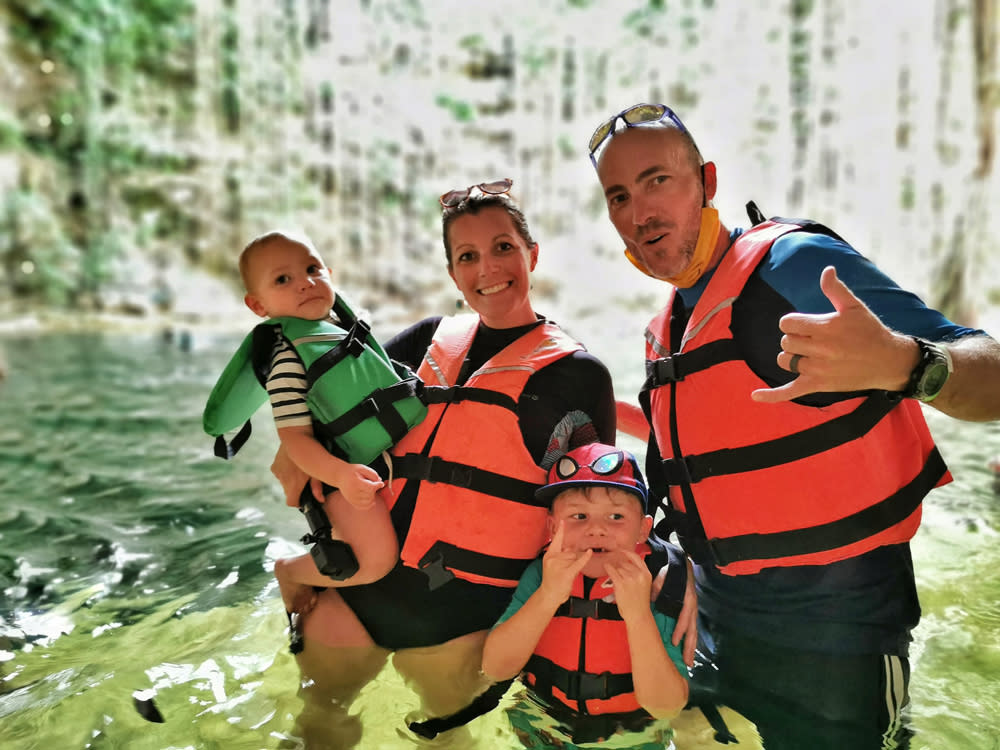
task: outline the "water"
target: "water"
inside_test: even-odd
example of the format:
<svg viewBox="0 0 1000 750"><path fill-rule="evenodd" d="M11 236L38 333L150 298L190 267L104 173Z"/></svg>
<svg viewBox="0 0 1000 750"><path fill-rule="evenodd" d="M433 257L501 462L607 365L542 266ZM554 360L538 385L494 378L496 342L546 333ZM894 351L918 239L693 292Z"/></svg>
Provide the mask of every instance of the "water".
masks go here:
<svg viewBox="0 0 1000 750"><path fill-rule="evenodd" d="M278 748L301 705L296 693L298 671L287 649L284 618L270 571L275 558L297 550L304 522L285 506L267 469L277 442L265 411L256 416L256 435L232 464L215 459L199 424L204 398L239 338L229 334L197 332L189 352L155 334L52 334L3 338L9 374L0 384L0 748L91 748ZM957 482L933 495L914 549L925 614L915 643L913 691L917 749L995 748L1000 742L1000 583L995 572L1000 566L1000 512L986 463L1000 451L1000 426L958 423L929 414ZM366 727L363 748L414 748L414 740L398 734L404 717L417 703L389 668L365 690L357 705ZM519 747L501 711L473 725L485 748ZM715 747L700 716L690 716L680 723L677 748ZM634 389L633 359L593 347L611 366L624 394ZM152 700L165 721L147 722L135 707L135 694ZM607 346L622 347L623 337L607 336ZM740 747L754 746L748 735Z"/></svg>

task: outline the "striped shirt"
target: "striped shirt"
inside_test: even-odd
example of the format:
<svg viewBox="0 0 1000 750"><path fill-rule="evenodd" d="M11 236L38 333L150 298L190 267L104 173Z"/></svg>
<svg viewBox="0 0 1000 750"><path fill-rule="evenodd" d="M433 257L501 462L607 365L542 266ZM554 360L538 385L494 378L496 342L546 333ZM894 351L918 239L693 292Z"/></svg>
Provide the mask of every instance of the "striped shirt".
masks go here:
<svg viewBox="0 0 1000 750"><path fill-rule="evenodd" d="M305 400L308 386L304 364L286 337L279 336L273 351L270 371L266 383L276 427L307 426L312 425L312 417Z"/></svg>

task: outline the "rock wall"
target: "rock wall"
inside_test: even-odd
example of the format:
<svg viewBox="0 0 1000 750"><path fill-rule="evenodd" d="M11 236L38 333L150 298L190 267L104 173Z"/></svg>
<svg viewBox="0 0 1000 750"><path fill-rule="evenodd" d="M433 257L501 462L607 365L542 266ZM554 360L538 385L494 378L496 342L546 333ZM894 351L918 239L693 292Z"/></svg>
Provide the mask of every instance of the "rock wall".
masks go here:
<svg viewBox="0 0 1000 750"><path fill-rule="evenodd" d="M6 210L0 220L0 286L14 294L69 305L145 307L175 303L196 270L234 282L234 256L251 236L279 225L308 231L337 271L340 283L373 304L392 300L406 308L441 309L450 296L439 237L437 195L449 188L509 175L545 250L539 288L588 290L594 256L610 268L603 288L659 294L618 261L619 244L603 215L603 204L584 146L597 122L637 100L666 101L686 120L706 156L720 165L720 209L728 225L745 223L741 206L752 197L770 214L811 216L834 227L898 279L966 320L995 293L997 220L988 209L1000 197L991 145L996 133L996 0L922 0L886 4L831 0L767 0L736 4L691 0L635 2L544 0L528 4L401 0L151 0L10 2L0 8L0 181Z"/></svg>

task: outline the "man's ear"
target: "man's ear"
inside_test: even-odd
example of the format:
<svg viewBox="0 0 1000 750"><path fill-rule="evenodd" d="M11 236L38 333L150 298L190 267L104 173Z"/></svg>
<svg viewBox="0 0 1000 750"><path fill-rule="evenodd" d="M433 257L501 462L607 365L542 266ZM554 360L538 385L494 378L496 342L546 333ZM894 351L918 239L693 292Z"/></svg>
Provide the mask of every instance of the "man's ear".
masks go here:
<svg viewBox="0 0 1000 750"><path fill-rule="evenodd" d="M708 161L702 167L703 179L703 183L706 201L713 200L717 190L717 181L716 166L714 162Z"/></svg>
<svg viewBox="0 0 1000 750"><path fill-rule="evenodd" d="M244 296L244 301L247 307L258 316L265 318L269 316L261 301L253 295L248 293Z"/></svg>

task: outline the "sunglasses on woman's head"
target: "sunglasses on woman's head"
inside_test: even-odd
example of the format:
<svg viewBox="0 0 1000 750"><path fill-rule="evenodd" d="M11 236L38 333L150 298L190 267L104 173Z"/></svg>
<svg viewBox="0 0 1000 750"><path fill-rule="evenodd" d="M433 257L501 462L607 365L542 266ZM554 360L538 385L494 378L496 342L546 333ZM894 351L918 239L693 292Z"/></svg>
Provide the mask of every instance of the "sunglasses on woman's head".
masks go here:
<svg viewBox="0 0 1000 750"><path fill-rule="evenodd" d="M669 120L681 132L690 134L678 116L665 104L635 104L608 119L595 130L589 142L589 152L592 163L597 167L596 153L600 146L613 135L617 122L620 118L627 128Z"/></svg>
<svg viewBox="0 0 1000 750"><path fill-rule="evenodd" d="M443 207L448 208L457 206L469 197L473 189L479 189L483 194L498 195L509 193L512 186L512 181L509 177L504 179L472 185L463 189L452 190L445 193L440 196L439 201Z"/></svg>

